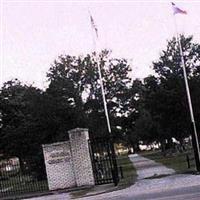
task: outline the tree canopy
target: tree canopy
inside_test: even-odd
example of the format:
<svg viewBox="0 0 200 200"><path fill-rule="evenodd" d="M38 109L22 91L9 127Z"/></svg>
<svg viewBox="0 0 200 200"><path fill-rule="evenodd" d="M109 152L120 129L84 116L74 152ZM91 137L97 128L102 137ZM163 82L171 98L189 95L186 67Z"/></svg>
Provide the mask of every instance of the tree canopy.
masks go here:
<svg viewBox="0 0 200 200"><path fill-rule="evenodd" d="M168 41L167 46L161 53L158 59L151 64L156 74L144 78L144 80L135 79L131 81L130 74L131 69L127 60L123 58L113 58L111 52L107 50L103 50L99 55L93 54L82 56L61 55L54 62L47 73L49 85L44 91L30 85L26 85L17 80L12 80L5 83L1 89L0 93L1 125L0 140L1 138L0 148L6 155L24 157L32 156L41 146L41 144L54 142L68 139L67 131L77 127L85 127L89 128L91 137L104 136L108 133L97 67L97 59L100 65L111 124L111 128L116 140L120 141L132 146L136 149L141 141L147 144L155 141L160 142L171 139L173 137L181 142L186 137L190 134L190 118L181 64L180 51L177 45L175 37ZM199 102L200 90L199 86L200 80L200 45L193 42L192 36L185 37L182 34L181 41L191 93L195 117L199 128L200 109Z"/></svg>

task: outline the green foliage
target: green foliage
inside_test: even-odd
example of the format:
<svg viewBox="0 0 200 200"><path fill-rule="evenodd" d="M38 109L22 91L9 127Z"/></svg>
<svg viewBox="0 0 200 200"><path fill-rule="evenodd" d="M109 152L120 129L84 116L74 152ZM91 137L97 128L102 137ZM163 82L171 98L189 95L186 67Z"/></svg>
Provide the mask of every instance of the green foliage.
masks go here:
<svg viewBox="0 0 200 200"><path fill-rule="evenodd" d="M78 127L87 127L94 136L98 136L107 134L107 129L102 98L101 90L99 82L99 76L96 63L96 54L82 56L60 56L54 63L47 74L49 85L45 92L32 86L24 85L18 79L5 82L0 92L1 120L2 126L0 136L1 141L0 148L6 156L16 156L27 162L33 156L36 163L41 162L42 155L41 146L42 144L55 142L68 139L68 130ZM127 90L130 80L128 76L130 69L129 65L125 59L114 59L110 57L110 52L106 50L101 52L98 58L102 72L109 113L111 118L112 129L118 134L122 134L116 127L119 123L116 115L125 113L123 104L127 103L125 94Z"/></svg>
<svg viewBox="0 0 200 200"><path fill-rule="evenodd" d="M132 86L127 94L128 101L127 106L129 111L123 121L123 125L126 141L137 150L139 142L142 141L147 144L151 143L153 141L162 142L166 140L166 139L170 141L173 136L182 143L183 139L191 134L190 118L182 68L181 63L180 50L174 37L172 40L168 41L167 48L162 51L158 60L153 63L153 68L157 74L154 76L152 75L145 78L143 82L134 79ZM199 96L200 92L199 86L200 80L200 45L192 42L192 36L186 37L182 35L181 40L186 68L190 86L193 106L198 128L200 129L200 124L198 123L200 116Z"/></svg>
<svg viewBox="0 0 200 200"><path fill-rule="evenodd" d="M146 107L151 114L153 119L159 126L160 138L167 139L174 137L181 142L182 139L190 134L190 118L186 93L181 62L179 47L177 46L176 39L172 37L172 40L168 42L167 49L163 51L158 61L153 62L153 68L158 75L157 77L149 77L145 79L144 83L147 90L145 99L145 103ZM198 120L200 116L196 114L199 113L199 105L196 103L200 89L196 86L199 79L198 72L200 68L199 63L200 65L200 45L196 44L192 42L192 37L184 37L182 34L181 38L181 42L183 50L184 58L186 65L186 69L189 81L194 108L195 115Z"/></svg>
<svg viewBox="0 0 200 200"><path fill-rule="evenodd" d="M25 158L32 155L36 152L42 156L41 144L54 142L68 139L67 131L77 127L88 127L91 136L102 136L108 134L97 65L97 60L100 65L111 124L112 131L116 138L114 139L123 141L127 144L137 148L140 141L148 144L155 140L160 142L173 137L180 141L190 134L190 119L181 64L180 54L175 37L172 40L168 41L167 48L163 50L158 60L153 63L153 68L156 72L156 76L148 76L142 81L137 79L132 82L129 76L130 67L126 59L112 58L110 51L104 50L98 55L93 54L84 56L79 56L61 55L51 66L47 74L49 85L45 91L40 90L32 86L23 85L19 80L12 80L5 83L0 92L0 99L1 119L0 124L1 128L0 137L1 141L0 148L4 153ZM200 81L200 45L193 42L192 37L186 37L182 35L181 40L186 66L194 109L195 118L199 121L200 115L200 110L199 101L200 91L199 87ZM200 128L200 123L197 123L197 127Z"/></svg>
<svg viewBox="0 0 200 200"><path fill-rule="evenodd" d="M49 87L46 91L48 95L52 96L59 105L57 105L57 110L61 103L69 105L67 106L77 113L70 124L75 123L76 127L80 126L84 127L86 124L92 134L98 135L107 134L107 127L105 117L103 104L98 71L97 66L97 60L99 61L103 79L103 81L108 108L111 120L111 125L114 131L116 124L115 119L118 114L124 114L124 105L126 102L126 98L125 93L127 92L130 81L128 75L130 68L126 60L124 59L116 59L110 58L110 52L104 49L97 58L95 54L77 57L67 56L60 56L58 60L54 62L47 76L48 76L50 83Z"/></svg>
<svg viewBox="0 0 200 200"><path fill-rule="evenodd" d="M1 91L0 96L1 107L2 119L2 125L3 123L1 134L1 148L11 155L15 155L19 156L24 154L24 152L27 152L28 148L27 144L33 144L37 143L37 138L35 134L35 129L39 128L36 126L37 122L36 110L35 110L40 98L41 91L31 86L22 85L18 80L13 80L5 83Z"/></svg>

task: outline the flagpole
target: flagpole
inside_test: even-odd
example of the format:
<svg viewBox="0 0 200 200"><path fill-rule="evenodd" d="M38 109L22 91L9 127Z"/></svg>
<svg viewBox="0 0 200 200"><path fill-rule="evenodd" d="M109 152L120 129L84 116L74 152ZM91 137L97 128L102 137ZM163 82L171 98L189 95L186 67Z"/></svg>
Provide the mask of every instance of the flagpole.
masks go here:
<svg viewBox="0 0 200 200"><path fill-rule="evenodd" d="M109 116L108 112L106 99L105 95L105 91L104 89L102 75L99 61L98 56L98 52L97 43L98 39L97 28L94 23L94 21L91 14L90 13L88 9L88 11L90 16L91 24L95 32L96 37L96 41L94 38L95 52L95 54L96 62L98 70L100 83L101 90L102 94L104 109L105 114L107 123L107 126L109 134L111 134L111 129Z"/></svg>
<svg viewBox="0 0 200 200"><path fill-rule="evenodd" d="M185 62L184 59L182 47L180 37L178 34L177 27L176 19L174 15L174 21L175 25L176 33L177 42L179 47L181 59L181 65L183 69L184 80L185 84L186 91L188 102L190 113L191 120L193 132L192 136L192 140L194 151L196 166L197 171L200 171L200 152L198 136L196 126L193 112L193 108L191 98L189 86L188 81L186 70Z"/></svg>
<svg viewBox="0 0 200 200"><path fill-rule="evenodd" d="M96 58L98 70L99 75L100 83L102 94L103 101L105 114L106 116L107 125L108 129L108 131L111 135L111 129L109 117L108 113L107 104L105 96L105 93L103 84L102 75L99 62L98 61L97 55L98 56L97 54L96 57Z"/></svg>

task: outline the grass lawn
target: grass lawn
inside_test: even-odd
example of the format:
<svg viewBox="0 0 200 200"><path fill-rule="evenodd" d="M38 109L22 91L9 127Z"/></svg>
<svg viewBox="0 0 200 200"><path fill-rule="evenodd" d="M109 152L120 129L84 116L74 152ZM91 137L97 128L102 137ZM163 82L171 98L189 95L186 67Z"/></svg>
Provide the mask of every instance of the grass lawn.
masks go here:
<svg viewBox="0 0 200 200"><path fill-rule="evenodd" d="M190 158L194 158L192 150L188 150L187 152L180 153L176 153L171 155L167 155L165 158L162 154L161 151L146 151L141 153L142 156L146 157L164 165L175 170L178 173L185 173L195 171L195 163L194 159L190 160L191 167L192 168L188 169L188 165L186 159L186 155L188 154Z"/></svg>
<svg viewBox="0 0 200 200"><path fill-rule="evenodd" d="M124 156L118 156L117 159L118 167L122 166L123 174L124 178L122 179L120 179L120 181L118 185L119 188L122 189L120 188L125 188L133 184L136 180L137 176L136 171L132 163L128 157L127 155L122 155ZM120 174L119 175L120 177Z"/></svg>

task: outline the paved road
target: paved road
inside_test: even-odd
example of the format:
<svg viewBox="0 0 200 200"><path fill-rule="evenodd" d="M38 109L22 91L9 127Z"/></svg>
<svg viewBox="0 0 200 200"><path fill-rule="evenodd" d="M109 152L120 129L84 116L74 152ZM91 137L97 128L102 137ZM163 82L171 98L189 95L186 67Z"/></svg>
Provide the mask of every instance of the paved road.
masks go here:
<svg viewBox="0 0 200 200"><path fill-rule="evenodd" d="M153 161L138 155L132 155L130 158L134 165L137 170L138 178L137 182L133 185L128 188L121 190L103 194L99 195L81 198L78 200L186 200L184 199L191 200L200 200L200 175L194 175L174 174L174 170L168 168L164 166ZM44 197L32 198L32 200L67 200L71 199L70 194L60 194L56 195L52 195ZM145 179L156 175L163 175L161 174L170 175L162 178Z"/></svg>
<svg viewBox="0 0 200 200"><path fill-rule="evenodd" d="M164 175L168 175L173 174L176 172L172 169L168 168L161 164L154 161L138 155L139 154L134 154L129 156L130 160L133 162L135 169L136 167L138 178L136 179L140 180L146 178L148 178L153 176Z"/></svg>
<svg viewBox="0 0 200 200"><path fill-rule="evenodd" d="M179 189L177 189L159 192L147 194L140 194L136 195L132 194L125 194L117 196L111 197L95 198L95 197L92 199L97 200L200 200L200 186L195 186L191 187L187 187ZM81 200L86 200L85 198Z"/></svg>
<svg viewBox="0 0 200 200"><path fill-rule="evenodd" d="M125 194L125 193L112 195L108 194L104 195L96 196L85 198L81 198L78 200L200 200L200 186L194 186L190 187L187 187L183 188L173 189L166 191L152 193L140 194L135 194L131 192ZM43 197L36 198L32 198L32 200L69 200L70 198L68 194L64 193L62 194L54 195Z"/></svg>

